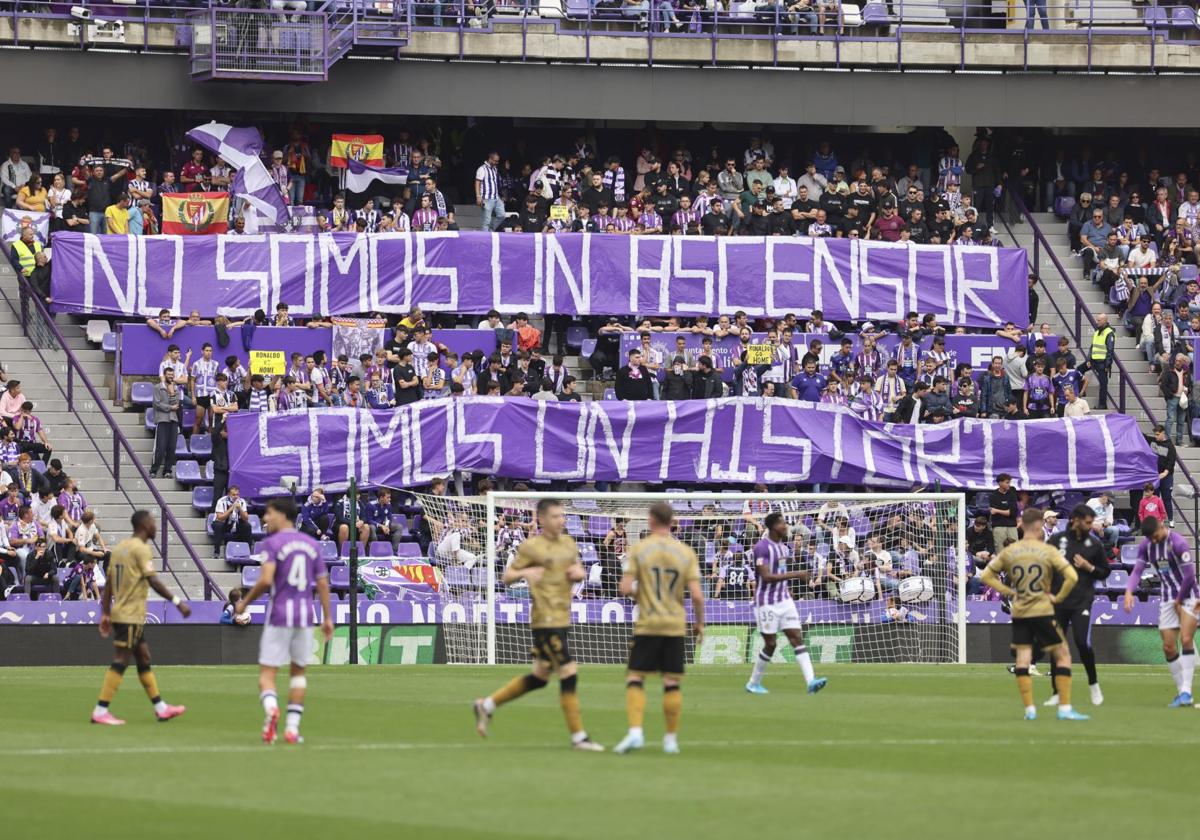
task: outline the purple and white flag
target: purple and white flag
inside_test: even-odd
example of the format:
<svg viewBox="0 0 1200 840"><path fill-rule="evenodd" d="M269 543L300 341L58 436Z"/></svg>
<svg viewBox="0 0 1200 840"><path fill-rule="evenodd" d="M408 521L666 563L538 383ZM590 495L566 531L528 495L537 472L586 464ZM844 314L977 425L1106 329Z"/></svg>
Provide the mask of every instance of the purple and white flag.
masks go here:
<svg viewBox="0 0 1200 840"><path fill-rule="evenodd" d="M5 244L9 245L20 237L22 229L27 226L31 226L34 230L37 238L44 247L49 241L49 225L51 214L47 212L38 212L19 209L4 209L2 219L0 219L0 237Z"/></svg>
<svg viewBox="0 0 1200 840"><path fill-rule="evenodd" d="M386 184L403 185L407 183L408 177L408 168L388 168L369 166L353 159L348 159L345 177L345 188L351 192L358 193L365 192L373 181L378 180Z"/></svg>
<svg viewBox="0 0 1200 840"><path fill-rule="evenodd" d="M230 189L236 199L247 202L271 224L277 225L281 229L291 229L291 218L286 199L259 156L264 144L260 132L255 128L237 128L224 124L213 122L187 131L187 137L227 162L236 171Z"/></svg>

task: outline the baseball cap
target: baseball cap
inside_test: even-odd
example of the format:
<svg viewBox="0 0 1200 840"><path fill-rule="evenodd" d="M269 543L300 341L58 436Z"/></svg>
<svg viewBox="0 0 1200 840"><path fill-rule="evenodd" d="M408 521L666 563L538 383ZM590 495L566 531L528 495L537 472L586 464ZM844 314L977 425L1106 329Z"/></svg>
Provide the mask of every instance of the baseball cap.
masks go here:
<svg viewBox="0 0 1200 840"><path fill-rule="evenodd" d="M835 168L835 173L838 173L845 174L846 171L844 167L840 165Z"/></svg>

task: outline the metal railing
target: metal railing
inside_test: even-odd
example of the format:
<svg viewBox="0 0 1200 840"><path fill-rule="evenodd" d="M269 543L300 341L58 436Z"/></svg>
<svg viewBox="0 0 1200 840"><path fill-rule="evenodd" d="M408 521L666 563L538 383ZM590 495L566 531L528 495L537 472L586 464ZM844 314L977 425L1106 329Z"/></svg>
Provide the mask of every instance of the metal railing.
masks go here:
<svg viewBox="0 0 1200 840"><path fill-rule="evenodd" d="M330 63L327 57L327 15L319 12L295 12L221 7L213 6L205 10L189 13L187 20L191 26L191 75L207 79L285 79L305 81L326 80Z"/></svg>
<svg viewBox="0 0 1200 840"><path fill-rule="evenodd" d="M1041 257L1043 252L1050 260L1074 302L1074 316L1070 317L1063 311L1056 296L1048 294L1041 296L1052 306L1060 321L1071 333L1071 338L1081 350L1089 345L1084 342L1086 327L1095 331L1097 323L1088 303L1084 300L1072 278L1031 213L1018 196L1011 194L1007 196L1030 229L1033 240L1032 256L1028 258L1031 270L1040 276ZM1130 371L1114 350L1110 371L1116 369L1118 384L1116 399L1117 411L1125 414L1131 397L1151 424L1160 423L1160 412L1155 410L1134 382ZM1200 486L1182 459L1177 459L1176 472L1181 473L1191 491L1193 503L1190 517L1179 515L1184 512L1178 504L1174 504L1174 514L1185 521L1192 535L1193 542L1200 541ZM997 215L1012 241L1016 242L1016 235L1003 213Z"/></svg>
<svg viewBox="0 0 1200 840"><path fill-rule="evenodd" d="M48 360L42 349L62 351L66 364L65 387L56 377L52 377L62 393L68 410L76 414L76 379L90 398L89 410L97 410L112 434L111 465L105 459L105 441L99 441L92 431L94 420L90 423L79 415L80 423L102 462L111 472L115 489L123 494L132 508L138 507L122 484L122 453L159 509L160 534L159 547L163 571L170 573L181 590L186 590L170 565L170 531L204 582L204 600L224 598L224 594L213 579L166 501L158 489L79 360L75 355L44 303L19 271L14 271L20 298L15 304L0 283L0 294L21 323L23 335L30 338L32 347L49 371L61 360Z"/></svg>
<svg viewBox="0 0 1200 840"><path fill-rule="evenodd" d="M2 44L123 48L138 51L192 51L195 55L193 73L203 75L222 62L215 45L227 41L235 46L224 59L234 64L254 19L279 37L261 45L258 38L240 55L253 66L232 69L245 77L311 79L326 78L328 67L353 47L404 48L410 31L455 33L454 40L426 38L406 51L416 57L492 58L496 60L706 65L807 66L966 70L986 69L1156 72L1162 70L1193 71L1189 62L1170 55L1163 43L1200 45L1196 10L1184 4L1136 6L1129 0L1041 0L1009 4L1007 14L945 0L865 0L850 6L831 0L812 0L811 12L790 12L782 2L711 0L313 0L308 11L245 9L189 0L174 5L146 0L112 6L83 0L76 4L97 13L89 23L72 18L68 4L40 4L34 9L20 0L0 0L0 21L8 18L8 31L0 35ZM99 38L94 27L116 19L141 25L141 32L127 31L120 42ZM520 50L506 41L494 51L467 37L489 33L511 35L519 21ZM64 28L20 25L31 20L60 21L75 26L73 41ZM576 49L545 41L547 24L557 36L583 41ZM174 27L174 37L150 29L155 26ZM627 45L638 38L645 46L631 54ZM223 24L235 32L232 38L218 34Z"/></svg>

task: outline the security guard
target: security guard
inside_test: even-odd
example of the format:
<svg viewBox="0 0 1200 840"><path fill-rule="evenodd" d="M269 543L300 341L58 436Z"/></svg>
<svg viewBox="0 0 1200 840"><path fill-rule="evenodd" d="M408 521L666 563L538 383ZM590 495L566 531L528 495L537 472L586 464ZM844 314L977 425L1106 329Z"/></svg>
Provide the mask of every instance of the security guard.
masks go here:
<svg viewBox="0 0 1200 840"><path fill-rule="evenodd" d="M1105 411L1108 407L1108 376L1115 350L1115 332L1109 323L1107 313L1100 312L1096 317L1096 324L1087 358L1078 370L1084 377L1089 370L1096 376L1099 390L1098 408Z"/></svg>
<svg viewBox="0 0 1200 840"><path fill-rule="evenodd" d="M1051 535L1047 542L1058 549L1075 568L1079 577L1078 583L1068 594L1066 599L1056 606L1056 619L1061 630L1065 633L1070 628L1078 655L1086 670L1091 698L1093 705L1102 705L1103 696L1098 682L1094 651L1091 644L1092 605L1095 595L1094 582L1102 582L1109 576L1110 567L1107 552L1100 537L1092 531L1094 512L1085 504L1079 504L1072 510L1068 528ZM1057 593L1062 586L1062 578L1056 574L1052 584L1052 592ZM1058 697L1056 693L1044 705L1058 706Z"/></svg>
<svg viewBox="0 0 1200 840"><path fill-rule="evenodd" d="M28 278L35 268L36 262L36 255L44 249L42 245L37 239L33 227L24 227L19 239L14 242L12 248L20 271L23 277Z"/></svg>

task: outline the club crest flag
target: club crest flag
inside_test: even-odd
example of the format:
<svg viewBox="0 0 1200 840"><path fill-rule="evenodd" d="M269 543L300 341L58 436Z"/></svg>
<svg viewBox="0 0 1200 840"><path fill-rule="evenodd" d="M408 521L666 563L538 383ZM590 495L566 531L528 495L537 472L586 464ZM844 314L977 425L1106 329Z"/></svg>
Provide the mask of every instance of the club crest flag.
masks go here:
<svg viewBox="0 0 1200 840"><path fill-rule="evenodd" d="M173 234L192 235L225 233L228 227L229 207L229 194L225 192L191 192L187 193L165 193L161 195L163 207L161 223L162 234Z"/></svg>
<svg viewBox="0 0 1200 840"><path fill-rule="evenodd" d="M348 161L353 160L368 166L382 167L384 163L384 139L382 135L333 134L329 165L338 168L348 168Z"/></svg>

